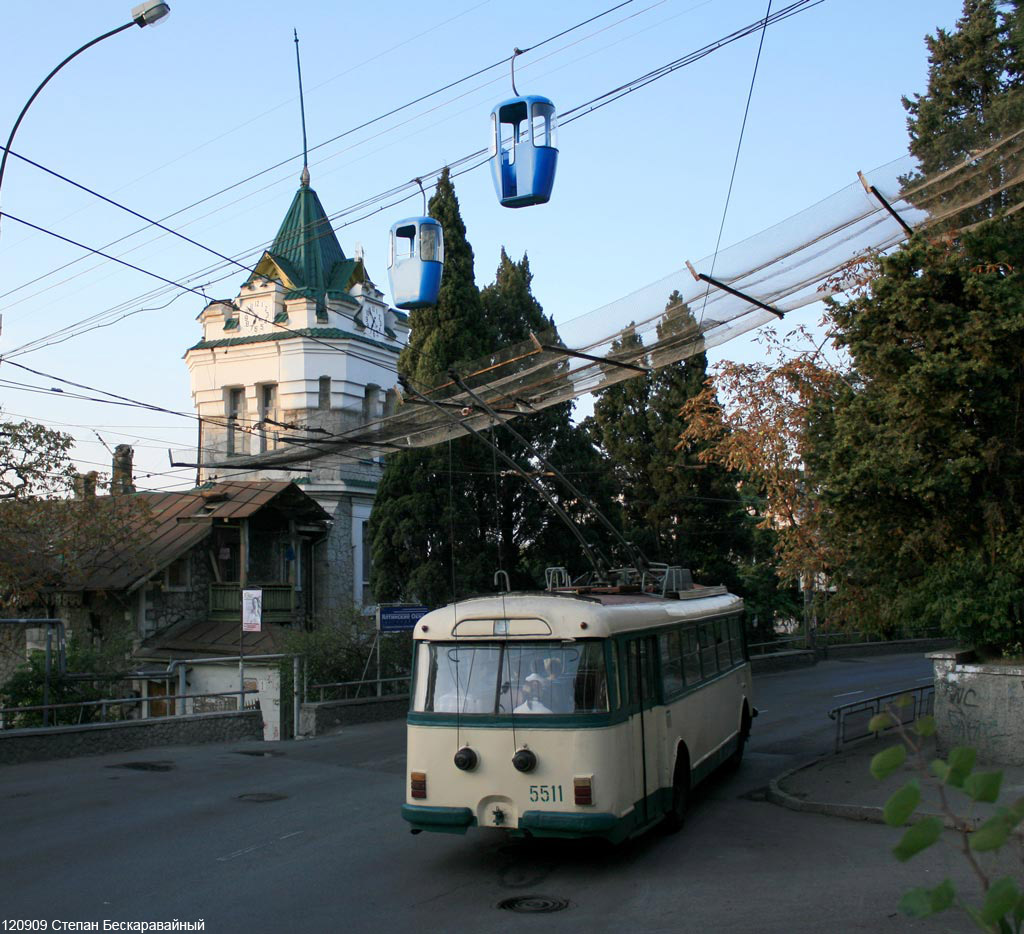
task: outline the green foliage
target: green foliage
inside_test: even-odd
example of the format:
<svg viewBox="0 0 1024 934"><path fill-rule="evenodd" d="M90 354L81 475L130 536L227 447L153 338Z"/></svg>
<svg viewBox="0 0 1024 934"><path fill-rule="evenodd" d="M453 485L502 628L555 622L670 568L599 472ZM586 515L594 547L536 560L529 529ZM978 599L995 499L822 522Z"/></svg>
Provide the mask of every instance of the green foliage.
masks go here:
<svg viewBox="0 0 1024 934"><path fill-rule="evenodd" d="M916 888L905 894L899 904L899 909L905 914L911 917L922 918L945 910L953 905L955 898L955 888L950 880L946 879L938 886L932 889L922 888Z"/></svg>
<svg viewBox="0 0 1024 934"><path fill-rule="evenodd" d="M965 779L962 787L966 794L973 800L979 802L993 803L998 799L1001 787L1003 774L1000 770L995 772L971 773Z"/></svg>
<svg viewBox="0 0 1024 934"><path fill-rule="evenodd" d="M507 569L513 589L538 586L546 566L560 564L577 573L585 569L579 546L525 478L508 469L482 441L470 435L429 449L400 452L389 457L378 490L370 523L373 557L373 589L377 601L410 600L436 607L469 594L492 591L495 569ZM473 256L448 172L443 173L429 207L430 214L442 222L445 240L445 265L437 306L412 311L410 343L399 358L399 370L421 392L446 381L449 370L464 371L463 363L485 359L496 348L554 328L530 290L532 277L527 257L515 263L503 250L494 283L480 292L474 283ZM517 420L512 427L590 495L614 521L617 509L605 466L585 430L571 424L571 402ZM499 427L490 434L502 451L533 475L540 465L507 430ZM597 525L586 506L544 477L540 479L586 531Z"/></svg>
<svg viewBox="0 0 1024 934"><path fill-rule="evenodd" d="M855 364L854 377L845 391L819 409L816 443L807 460L818 485L824 535L845 560L831 572L837 591L835 602L848 612L895 628L936 627L966 643L1004 645L1024 638L1024 489L1017 481L1024 468L1024 421L1006 416L1024 405L1024 290L1019 272L1011 269L1024 250L1024 224L1017 218L990 223L962 236L958 250L914 238L905 248L883 259L870 293L832 307L838 343L847 348Z"/></svg>
<svg viewBox="0 0 1024 934"><path fill-rule="evenodd" d="M48 702L52 704L75 703L108 698L121 698L131 696L131 682L118 676L127 671L132 642L128 626L106 633L101 645L72 633L68 639L66 649L66 674L59 673L57 646L52 650ZM33 651L0 688L0 707L27 707L44 705L46 696L46 676L45 655L44 651ZM68 725L101 721L101 707L92 705L84 707L70 707L50 711L49 725ZM32 711L8 716L8 722L15 727L35 727L44 725L43 711ZM129 705L111 705L106 714L107 721L124 719L129 712ZM80 680L68 676L83 673L98 675L97 681Z"/></svg>
<svg viewBox="0 0 1024 934"><path fill-rule="evenodd" d="M376 678L376 658L374 650L375 621L353 605L331 620L322 622L309 631L288 630L284 634L284 652L303 656L304 681L308 685L336 683ZM382 678L398 677L409 673L411 661L412 642L410 633L390 633L382 636L380 644ZM291 695L292 659L281 661L281 675L288 682L282 686L282 697ZM311 695L311 700L319 700L319 695Z"/></svg>
<svg viewBox="0 0 1024 934"><path fill-rule="evenodd" d="M894 856L901 862L905 862L923 850L929 847L939 839L942 831L942 821L936 817L927 817L921 819L905 832L900 842L892 851Z"/></svg>
<svg viewBox="0 0 1024 934"><path fill-rule="evenodd" d="M884 712L872 717L868 725L868 732L878 732L893 727L896 721L891 714Z"/></svg>
<svg viewBox="0 0 1024 934"><path fill-rule="evenodd" d="M706 583L723 583L736 593L757 595L755 611L771 616L771 601L779 589L771 561L755 562L754 521L737 491L737 479L721 466L700 459L705 445L695 441L679 444L680 408L703 390L707 377L707 355L700 353L647 374L624 380L601 391L595 397L594 414L587 424L611 464L622 498L627 538L637 543L650 559L691 568L694 579ZM690 331L695 324L690 310L675 292L667 300L665 321L659 326L659 338ZM632 332L613 345L613 351L640 346L641 338ZM770 545L756 556L763 557L771 551Z"/></svg>
<svg viewBox="0 0 1024 934"><path fill-rule="evenodd" d="M925 39L929 54L929 79L926 94L903 99L910 138L910 150L917 159L925 176L933 175L960 164L1024 124L1024 55L1024 17L1018 3L1004 4L991 0L965 0L962 16L953 31L940 30ZM1009 192L978 198L979 203L961 220L982 220L1010 202ZM999 180L989 177L987 173L979 173L977 194L981 194Z"/></svg>
<svg viewBox="0 0 1024 934"><path fill-rule="evenodd" d="M888 825L895 827L902 826L916 810L921 798L921 788L920 783L917 779L913 779L890 797L883 808L883 818Z"/></svg>
<svg viewBox="0 0 1024 934"><path fill-rule="evenodd" d="M870 769L873 776L878 779L884 779L901 768L906 761L907 753L906 748L902 745L897 745L888 748L877 754L871 759Z"/></svg>
<svg viewBox="0 0 1024 934"><path fill-rule="evenodd" d="M974 854L998 852L1014 835L1024 818L1024 797L1009 806L997 808L995 814L974 830L970 821L956 815L947 798L946 789L957 789L972 802L996 803L1002 783L1002 772L975 772L976 751L966 746L951 749L948 760L936 759L927 768L920 739L935 732L932 718L922 718L909 730L893 716L891 725L900 732L904 746L887 749L872 759L871 772L879 779L891 774L897 757L893 750L899 748L914 754L922 777L935 787L946 822L962 837L960 851L968 861L981 884L983 902L980 908L961 901L960 905L980 930L1002 934L1020 934L1024 921L1024 897L1013 880L1007 876L992 883ZM915 888L905 894L900 903L900 910L909 916L922 918L944 911L957 903L956 890L948 879L934 889ZM906 861L934 844L942 836L943 822L939 816L930 815L921 818L906 831L892 852L899 861ZM915 779L900 787L886 802L882 813L889 826L900 826L912 817L921 800L921 780Z"/></svg>

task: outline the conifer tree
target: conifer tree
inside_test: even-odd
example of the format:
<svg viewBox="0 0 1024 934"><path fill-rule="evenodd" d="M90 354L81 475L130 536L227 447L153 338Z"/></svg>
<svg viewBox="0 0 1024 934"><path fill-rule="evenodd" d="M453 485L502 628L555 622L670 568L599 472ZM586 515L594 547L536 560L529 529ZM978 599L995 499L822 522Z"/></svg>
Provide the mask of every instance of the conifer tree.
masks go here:
<svg viewBox="0 0 1024 934"><path fill-rule="evenodd" d="M742 590L737 569L752 551L752 524L744 510L733 480L717 465L700 463L695 443L676 451L679 434L679 411L685 402L702 390L707 376L706 354L701 353L652 373L628 379L600 392L595 403L595 413L590 425L613 466L621 492L628 534L652 559L689 567L698 581L724 584ZM695 328L691 312L675 292L669 298L664 319L659 326L659 341L678 335L681 339ZM640 336L629 332L615 348L640 345Z"/></svg>
<svg viewBox="0 0 1024 934"><path fill-rule="evenodd" d="M476 438L464 437L429 448L400 452L389 456L378 490L370 522L373 564L372 587L377 601L414 600L435 606L449 602L457 595L488 589L497 563L497 551L492 533L493 499L485 482L492 465ZM425 392L445 380L448 368L484 356L494 348L495 335L485 320L474 274L474 258L448 169L444 169L427 211L443 225L445 260L437 305L411 311L411 337L398 362L399 373L409 379L416 390Z"/></svg>
<svg viewBox="0 0 1024 934"><path fill-rule="evenodd" d="M910 138L910 150L919 162L921 172L925 177L968 163L999 139L1024 127L1024 16L1019 2L1005 4L990 0L965 0L962 15L953 31L937 29L935 34L924 37L929 54L929 75L926 93L903 98ZM971 173L962 173L952 195L938 197L962 203L1004 184L1003 169L994 167ZM956 219L957 226L992 216L1018 196L1006 191L981 201Z"/></svg>

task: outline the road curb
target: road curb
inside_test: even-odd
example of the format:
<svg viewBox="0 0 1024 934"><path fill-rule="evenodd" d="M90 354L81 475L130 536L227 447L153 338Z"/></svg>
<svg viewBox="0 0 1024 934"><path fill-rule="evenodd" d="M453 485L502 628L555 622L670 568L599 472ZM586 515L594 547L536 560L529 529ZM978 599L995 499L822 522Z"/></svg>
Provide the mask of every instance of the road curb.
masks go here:
<svg viewBox="0 0 1024 934"><path fill-rule="evenodd" d="M833 803L800 798L785 791L782 787L782 782L799 772L817 765L832 756L826 755L817 758L787 771L774 778L769 783L765 799L776 805L795 811L807 813L816 813L855 821L876 823L886 825L882 808L873 806ZM944 814L927 811L916 811L902 826L908 826L925 817L938 817L946 829L958 829L956 823ZM972 829L976 829L982 822L982 818L974 818L968 821Z"/></svg>
<svg viewBox="0 0 1024 934"><path fill-rule="evenodd" d="M830 756L822 756L804 764L786 771L769 782L766 798L773 803L791 810L808 813L817 813L851 820L884 823L882 808L869 806L821 802L797 797L783 790L782 784L786 779L799 772L817 765Z"/></svg>

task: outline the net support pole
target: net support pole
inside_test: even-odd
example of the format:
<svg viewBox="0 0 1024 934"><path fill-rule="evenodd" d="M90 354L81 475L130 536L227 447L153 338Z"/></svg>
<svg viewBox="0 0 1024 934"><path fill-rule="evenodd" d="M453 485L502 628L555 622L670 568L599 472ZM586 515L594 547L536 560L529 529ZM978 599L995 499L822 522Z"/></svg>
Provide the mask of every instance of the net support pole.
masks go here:
<svg viewBox="0 0 1024 934"><path fill-rule="evenodd" d="M697 272L691 263L687 260L685 264L695 279L704 282L767 311L778 317L781 321L785 313L769 305L754 297L744 293L706 274Z"/></svg>
<svg viewBox="0 0 1024 934"><path fill-rule="evenodd" d="M908 237L913 236L913 230L910 226L899 214L879 191L876 186L870 184L861 171L858 171L858 178L868 194L874 197L902 228Z"/></svg>

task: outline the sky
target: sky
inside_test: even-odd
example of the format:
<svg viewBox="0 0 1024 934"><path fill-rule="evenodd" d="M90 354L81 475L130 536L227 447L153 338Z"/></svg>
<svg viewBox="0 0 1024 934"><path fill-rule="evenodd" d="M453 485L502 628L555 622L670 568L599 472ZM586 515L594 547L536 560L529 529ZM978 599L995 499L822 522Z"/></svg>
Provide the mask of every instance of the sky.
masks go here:
<svg viewBox="0 0 1024 934"><path fill-rule="evenodd" d="M491 107L512 94L507 63L380 121L377 117L528 48L515 65L518 92L544 94L566 111L764 17L767 0L633 0L608 13L620 0L406 2L344 5L326 0L171 0L172 14L157 27L131 28L88 49L56 75L28 110L12 150L149 218L159 219L210 250L234 258L271 242L300 181L302 141L292 29L299 31L312 186L331 215L486 147ZM492 281L502 246L513 258L529 255L535 296L558 324L588 312L714 252L720 234L723 248L778 222L907 152L906 116L900 96L924 92L928 73L924 35L955 25L961 0L826 0L766 30L728 208L726 200L760 37L746 37L560 129L556 188L549 204L513 211L498 205L486 166L454 180L481 287ZM201 338L202 298L23 225L16 217L215 298L233 298L246 272L204 272L221 261L209 252L172 236L12 156L1 190L0 292L0 356L44 338L35 350L0 361L0 380L32 385L39 392L0 383L0 409L6 419L30 418L74 435L77 469L109 471L109 447L133 444L139 489L188 489L195 471L169 468L167 451L194 444L195 421L179 415L71 398L54 376L185 414L193 413L184 351ZM9 0L4 6L4 54L0 59L0 141L46 72L85 42L128 21L131 3ZM346 215L335 229L347 256L362 248L369 276L387 293L387 233L392 222L422 211L419 194L399 205L378 200ZM750 359L761 351L750 335L718 348L711 358ZM104 325L64 340L49 336L105 312ZM814 323L812 307L787 317L787 324ZM10 365L15 362L47 374L39 377ZM533 47L595 16L591 23Z"/></svg>

